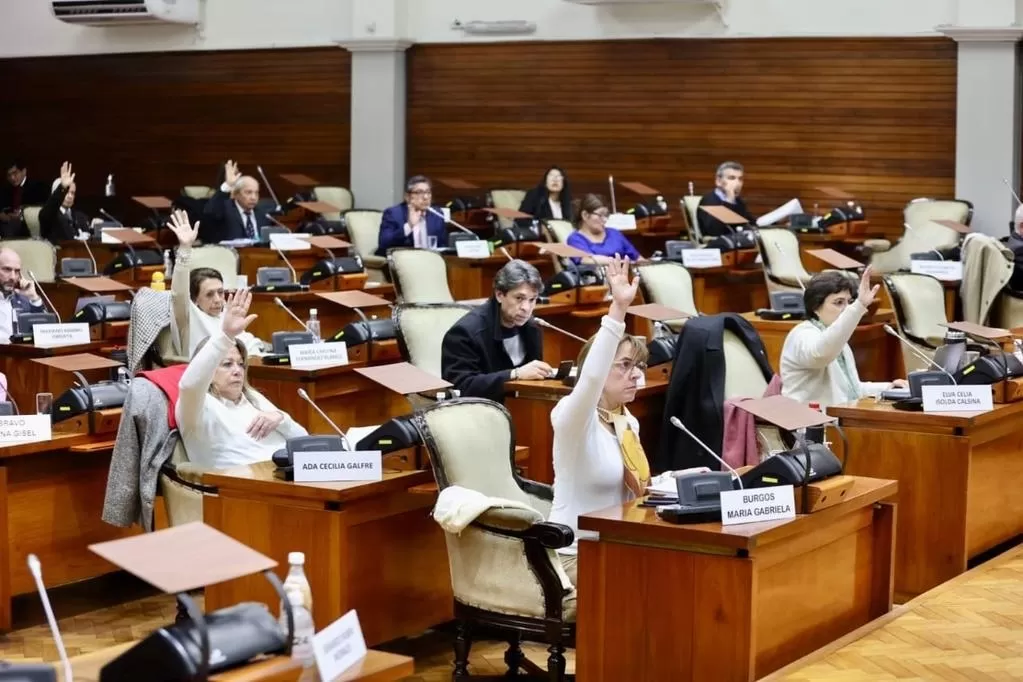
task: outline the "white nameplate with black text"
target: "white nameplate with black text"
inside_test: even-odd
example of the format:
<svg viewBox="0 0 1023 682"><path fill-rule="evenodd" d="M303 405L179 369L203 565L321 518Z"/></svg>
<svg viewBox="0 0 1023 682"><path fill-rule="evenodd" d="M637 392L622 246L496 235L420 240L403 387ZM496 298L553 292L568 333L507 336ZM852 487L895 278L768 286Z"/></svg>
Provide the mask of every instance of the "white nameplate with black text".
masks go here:
<svg viewBox="0 0 1023 682"><path fill-rule="evenodd" d="M329 343L293 344L288 347L291 368L299 369L319 369L327 367L339 366L348 364L347 345L342 342L333 342Z"/></svg>
<svg viewBox="0 0 1023 682"><path fill-rule="evenodd" d="M368 652L356 611L351 610L345 615L314 635L312 642L316 666L321 680L335 680L366 656Z"/></svg>
<svg viewBox="0 0 1023 682"><path fill-rule="evenodd" d="M35 324L32 328L33 343L37 347L44 347L48 348L73 345L86 344L91 342L89 325L85 323L57 323L53 324Z"/></svg>
<svg viewBox="0 0 1023 682"><path fill-rule="evenodd" d="M924 412L978 412L989 411L993 409L993 397L991 385L923 385L921 389Z"/></svg>
<svg viewBox="0 0 1023 682"><path fill-rule="evenodd" d="M794 486L786 485L745 490L725 491L720 494L722 526L789 519L795 518Z"/></svg>
<svg viewBox="0 0 1023 682"><path fill-rule="evenodd" d="M963 277L963 263L960 261L944 260L911 260L911 272L915 274L922 274L929 275L943 281L960 281Z"/></svg>
<svg viewBox="0 0 1023 682"><path fill-rule="evenodd" d="M455 243L456 253L459 258L488 258L491 254L489 244L486 240L479 239L475 240L460 240Z"/></svg>
<svg viewBox="0 0 1023 682"><path fill-rule="evenodd" d="M294 478L295 482L382 481L382 451L336 451L334 452L295 452L293 456Z"/></svg>
<svg viewBox="0 0 1023 682"><path fill-rule="evenodd" d="M634 214L622 213L613 213L607 218L606 227L616 229L620 231L625 231L636 230L636 218Z"/></svg>
<svg viewBox="0 0 1023 682"><path fill-rule="evenodd" d="M700 268L721 267L723 263L720 249L714 248L699 248L695 249L683 249L681 253L684 266L688 268Z"/></svg>
<svg viewBox="0 0 1023 682"><path fill-rule="evenodd" d="M50 415L16 415L12 416L0 416L0 445L10 445L51 440L52 434L52 424Z"/></svg>

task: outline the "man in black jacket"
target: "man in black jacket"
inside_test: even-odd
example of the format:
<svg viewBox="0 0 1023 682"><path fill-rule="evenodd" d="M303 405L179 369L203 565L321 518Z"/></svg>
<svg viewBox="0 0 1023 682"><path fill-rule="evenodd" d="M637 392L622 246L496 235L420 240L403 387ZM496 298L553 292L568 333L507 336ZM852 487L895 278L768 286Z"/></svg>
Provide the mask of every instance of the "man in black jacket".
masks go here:
<svg viewBox="0 0 1023 682"><path fill-rule="evenodd" d="M752 224L755 220L740 195L744 184L744 170L742 165L736 162L729 161L721 164L717 169L715 189L701 199L699 206L723 206L745 218ZM707 237L727 236L733 232L727 225L705 211L697 209L697 217L702 236Z"/></svg>
<svg viewBox="0 0 1023 682"><path fill-rule="evenodd" d="M223 241L243 239L258 241L260 228L270 223L266 212L257 208L259 197L259 184L254 177L241 175L236 163L230 160L225 165L225 180L216 193L206 203L200 225L199 238L206 244L215 244Z"/></svg>
<svg viewBox="0 0 1023 682"><path fill-rule="evenodd" d="M506 382L514 380L544 380L554 375L552 368L541 359L543 348L541 331L530 321L543 285L541 277L535 267L521 260L512 260L495 275L494 296L463 317L445 334L442 345L442 376L466 397L473 396L503 402Z"/></svg>
<svg viewBox="0 0 1023 682"><path fill-rule="evenodd" d="M0 238L9 239L30 236L21 218L21 210L27 206L38 206L44 204L50 194L45 182L27 178L27 169L24 163L15 159L6 163L5 168L7 182L0 185Z"/></svg>
<svg viewBox="0 0 1023 682"><path fill-rule="evenodd" d="M64 162L61 167L60 178L39 214L40 236L56 245L62 242L74 240L80 231L89 231L90 227L88 216L73 208L76 194L75 175L69 162Z"/></svg>

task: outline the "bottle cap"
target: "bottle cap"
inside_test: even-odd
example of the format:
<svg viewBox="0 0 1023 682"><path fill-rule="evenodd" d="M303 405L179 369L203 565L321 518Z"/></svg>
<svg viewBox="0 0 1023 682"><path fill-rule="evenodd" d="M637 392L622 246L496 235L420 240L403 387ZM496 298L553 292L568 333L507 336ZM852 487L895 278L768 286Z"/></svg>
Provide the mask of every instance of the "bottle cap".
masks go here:
<svg viewBox="0 0 1023 682"><path fill-rule="evenodd" d="M305 563L305 554L302 552L290 552L288 555L288 560L289 564L300 564L300 565Z"/></svg>
<svg viewBox="0 0 1023 682"><path fill-rule="evenodd" d="M310 310L310 314L311 316L315 316L319 313L318 312L316 308L311 308Z"/></svg>

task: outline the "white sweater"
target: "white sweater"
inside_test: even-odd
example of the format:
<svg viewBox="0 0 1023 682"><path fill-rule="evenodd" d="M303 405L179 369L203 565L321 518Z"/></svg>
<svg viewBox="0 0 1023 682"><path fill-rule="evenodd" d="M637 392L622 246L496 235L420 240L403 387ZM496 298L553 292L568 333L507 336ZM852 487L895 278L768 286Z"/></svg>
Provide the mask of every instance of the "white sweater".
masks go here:
<svg viewBox="0 0 1023 682"><path fill-rule="evenodd" d="M208 342L192 359L179 382L180 391L175 413L180 433L190 460L203 467L219 469L269 460L275 451L284 447L287 438L307 435L307 431L286 414L284 420L275 431L262 440L255 440L246 434L247 429L259 411L278 411L274 405L256 391L250 391L255 404L244 397L237 403L216 397L208 392L216 369L235 342L221 331Z"/></svg>
<svg viewBox="0 0 1023 682"><path fill-rule="evenodd" d="M802 403L818 402L822 408L877 394L888 386L888 382L868 382L860 381L853 352L848 342L867 309L858 299L848 306L829 327L822 330L809 319L795 326L786 337L781 354L780 371L782 382L782 395ZM841 369L839 356L844 357L849 376Z"/></svg>
<svg viewBox="0 0 1023 682"><path fill-rule="evenodd" d="M560 400L551 413L554 436L553 446L554 492L550 521L570 526L575 533L575 540L570 547L559 549L559 553L573 555L577 553L577 542L579 537L578 520L579 515L622 504L634 497L623 482L625 471L618 438L601 424L596 411L603 388L626 325L605 315L572 392ZM639 423L632 419L630 423L637 436L639 432ZM593 537L588 531L583 537Z"/></svg>

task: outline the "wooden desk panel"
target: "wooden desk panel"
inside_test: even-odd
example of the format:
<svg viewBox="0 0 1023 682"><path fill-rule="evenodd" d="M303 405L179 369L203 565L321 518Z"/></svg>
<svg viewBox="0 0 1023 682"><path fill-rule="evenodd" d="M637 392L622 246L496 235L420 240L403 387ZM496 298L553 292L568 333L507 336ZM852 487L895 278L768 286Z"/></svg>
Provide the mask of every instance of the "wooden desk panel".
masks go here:
<svg viewBox="0 0 1023 682"><path fill-rule="evenodd" d="M39 348L26 344L11 344L0 347L0 371L6 375L8 380L8 392L18 406L20 412L27 414L35 414L35 397L37 393L50 392L55 399L73 385L76 379L72 373L59 370L30 361L35 358L56 357L81 353L98 353L101 349L110 345L104 341L54 348ZM95 381L111 378L111 370L106 369L84 371L83 375L90 381Z"/></svg>
<svg viewBox="0 0 1023 682"><path fill-rule="evenodd" d="M660 521L653 510L633 503L580 517L580 529L600 532L599 540L582 539L579 544L577 671L579 678L596 682L682 680L748 681L760 677L874 619L891 609L891 573L895 511L891 500L898 486L892 481L858 479L845 503L789 521L723 527L718 523L675 525Z"/></svg>
<svg viewBox="0 0 1023 682"><path fill-rule="evenodd" d="M484 259L461 258L450 255L444 256L449 288L456 301L484 298L491 296L493 292L493 281L496 274L509 261L499 250L488 258ZM526 260L537 268L545 280L553 275L553 265L550 258L534 257Z"/></svg>
<svg viewBox="0 0 1023 682"><path fill-rule="evenodd" d="M740 312L769 306L763 270L759 266L754 269L731 270L724 268L693 268L689 270L693 283L694 302L698 311L703 314L715 314L725 312Z"/></svg>
<svg viewBox="0 0 1023 682"><path fill-rule="evenodd" d="M430 470L386 474L381 482L302 484L274 480L270 462L206 475L204 481L219 488L219 495L204 497L204 521L281 563L280 573L286 572L288 551L306 552L306 571L313 593L315 623L321 629L353 608L357 609L368 645L416 634L453 617L453 601L443 532L429 515L437 496L407 490L433 481ZM212 610L246 600L276 603L276 597L264 577L254 576L206 588L206 609Z"/></svg>
<svg viewBox="0 0 1023 682"><path fill-rule="evenodd" d="M274 331L303 331L302 327L290 316L275 303L274 299L279 297L292 313L304 322L308 321L310 309L316 308L318 317L321 323L321 333L324 338L329 338L348 324L361 319L355 311L320 298L315 292L254 292L250 312L259 315L247 329L257 337L269 342ZM367 317L385 319L391 316L390 306L381 306L377 308L367 308L363 310ZM383 297L388 289L393 292L393 287L369 287L364 290L368 293Z"/></svg>
<svg viewBox="0 0 1023 682"><path fill-rule="evenodd" d="M853 406L830 407L828 413L838 417L848 442L845 473L891 478L900 481L900 513L895 570L896 601L903 602L966 571L968 559L1023 533L1023 501L1006 482L1023 479L1023 460L1018 456L1023 447L1023 434L1018 427L1023 410L1023 403L998 404L993 411L981 414L928 414L895 410L890 404L864 400ZM840 439L832 439L837 453L845 449Z"/></svg>

